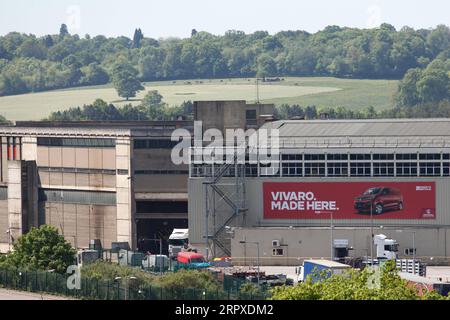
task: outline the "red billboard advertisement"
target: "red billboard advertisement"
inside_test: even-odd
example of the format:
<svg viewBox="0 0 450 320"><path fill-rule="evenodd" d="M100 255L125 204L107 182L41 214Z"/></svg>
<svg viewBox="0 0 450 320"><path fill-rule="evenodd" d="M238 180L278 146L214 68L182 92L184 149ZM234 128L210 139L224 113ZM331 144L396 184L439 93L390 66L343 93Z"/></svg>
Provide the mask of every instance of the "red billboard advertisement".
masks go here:
<svg viewBox="0 0 450 320"><path fill-rule="evenodd" d="M264 206L264 219L330 219L332 213L334 219L370 219L371 215L375 219L436 219L435 198L435 182L307 182L285 183L273 183L267 182L263 184Z"/></svg>

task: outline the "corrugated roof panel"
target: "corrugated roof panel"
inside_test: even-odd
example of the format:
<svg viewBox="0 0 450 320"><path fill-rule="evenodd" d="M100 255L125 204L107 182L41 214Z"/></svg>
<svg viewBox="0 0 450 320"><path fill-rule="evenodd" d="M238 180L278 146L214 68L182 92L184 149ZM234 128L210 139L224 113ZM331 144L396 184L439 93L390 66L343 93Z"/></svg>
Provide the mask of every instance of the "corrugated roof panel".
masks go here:
<svg viewBox="0 0 450 320"><path fill-rule="evenodd" d="M315 120L317 121L293 120L279 121L268 124L264 127L279 128L280 132L280 137L331 137L362 136L360 137L377 136L450 136L450 119L395 119L391 120Z"/></svg>

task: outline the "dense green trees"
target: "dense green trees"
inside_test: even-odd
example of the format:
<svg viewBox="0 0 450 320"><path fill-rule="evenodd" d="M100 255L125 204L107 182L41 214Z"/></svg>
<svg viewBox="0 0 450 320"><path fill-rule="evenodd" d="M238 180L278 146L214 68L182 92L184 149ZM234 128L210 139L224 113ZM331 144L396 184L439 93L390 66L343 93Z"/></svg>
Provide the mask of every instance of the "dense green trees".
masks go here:
<svg viewBox="0 0 450 320"><path fill-rule="evenodd" d="M62 25L59 34L39 37L12 32L0 38L0 95L5 95L75 86L101 84L113 80L115 67L118 61L129 63L137 71L136 75L140 81L166 80L170 79L271 76L327 76L369 78L402 78L409 69L425 67L438 56L450 48L450 28L444 25L431 29L415 30L407 26L397 31L392 25L384 24L378 28L369 30L331 26L313 34L302 31L285 31L272 35L264 31L247 34L241 31L231 30L220 36L200 31L193 31L190 38L182 39L171 38L157 40L145 37L140 29L136 29L132 40L126 37L108 38L101 36L81 38L77 35L70 35L67 26ZM440 80L443 74L433 74L423 85L426 92L429 84Z"/></svg>
<svg viewBox="0 0 450 320"><path fill-rule="evenodd" d="M179 106L169 106L163 102L162 97L158 91L149 91L144 98L139 106L135 106L129 105L119 108L98 98L93 104L80 107L71 108L67 110L55 112L50 115L47 120L54 121L82 121L93 120L97 121L112 120L117 120L121 121L130 120L174 120L181 116L192 119L193 105L191 101L184 102Z"/></svg>
<svg viewBox="0 0 450 320"><path fill-rule="evenodd" d="M59 273L65 273L68 266L74 264L76 252L68 242L66 242L63 236L59 234L57 229L52 226L44 225L39 228L34 228L28 233L20 237L14 245L14 250L0 261L0 266L21 268L23 270L53 270Z"/></svg>
<svg viewBox="0 0 450 320"><path fill-rule="evenodd" d="M397 104L401 107L408 109L424 109L431 105L435 106L434 112L438 112L440 107L450 104L450 49L443 52L425 68L418 68L410 69L400 83L398 91L396 96Z"/></svg>
<svg viewBox="0 0 450 320"><path fill-rule="evenodd" d="M450 100L445 100L435 103L427 103L408 106L396 106L390 109L376 111L372 106L359 110L354 110L343 107L331 108L333 107L322 107L310 106L304 107L297 105L292 105L282 104L276 108L276 115L278 119L292 119L299 118L309 120L313 120L325 118L328 119L370 119L409 118L450 118Z"/></svg>
<svg viewBox="0 0 450 320"><path fill-rule="evenodd" d="M62 24L60 28L60 32L59 33L60 37L65 37L66 35L70 35L69 34L68 28L66 24Z"/></svg>
<svg viewBox="0 0 450 320"><path fill-rule="evenodd" d="M141 42L144 38L144 36L140 28L138 29L136 29L133 38L133 48L140 48L141 46Z"/></svg>
<svg viewBox="0 0 450 320"><path fill-rule="evenodd" d="M142 85L138 78L138 72L131 64L127 63L120 63L115 65L113 71L113 83L120 97L124 97L128 101L130 97L135 97L137 92L145 89Z"/></svg>

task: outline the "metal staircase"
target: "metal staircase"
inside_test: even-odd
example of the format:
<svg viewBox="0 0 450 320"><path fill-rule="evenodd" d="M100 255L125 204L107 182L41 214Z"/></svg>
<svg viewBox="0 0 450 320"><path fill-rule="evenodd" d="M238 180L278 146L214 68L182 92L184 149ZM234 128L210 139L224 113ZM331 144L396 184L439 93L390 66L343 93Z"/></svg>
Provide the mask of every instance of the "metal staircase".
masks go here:
<svg viewBox="0 0 450 320"><path fill-rule="evenodd" d="M227 163L218 165L212 164L211 179L204 182L205 194L205 231L205 235L207 248L211 251L213 256L225 255L230 257L231 253L231 240L226 232L228 227L236 227L242 224L247 209L245 205L245 164L238 162L237 152L235 148L233 151L233 163ZM226 218L220 221L215 220L217 216L221 217L224 211L222 208L220 216L215 214L224 206L230 214Z"/></svg>

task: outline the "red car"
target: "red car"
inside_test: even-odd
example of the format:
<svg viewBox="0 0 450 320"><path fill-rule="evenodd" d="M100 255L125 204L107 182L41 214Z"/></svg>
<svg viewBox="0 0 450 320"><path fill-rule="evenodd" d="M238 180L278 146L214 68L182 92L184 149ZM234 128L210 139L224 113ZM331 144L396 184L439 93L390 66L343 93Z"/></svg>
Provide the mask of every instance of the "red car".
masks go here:
<svg viewBox="0 0 450 320"><path fill-rule="evenodd" d="M361 195L354 199L354 208L360 213L368 212L372 211L372 213L377 214L381 214L387 211L392 211L403 210L403 197L399 189L394 188L390 187L374 187L368 189Z"/></svg>

